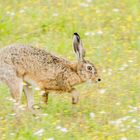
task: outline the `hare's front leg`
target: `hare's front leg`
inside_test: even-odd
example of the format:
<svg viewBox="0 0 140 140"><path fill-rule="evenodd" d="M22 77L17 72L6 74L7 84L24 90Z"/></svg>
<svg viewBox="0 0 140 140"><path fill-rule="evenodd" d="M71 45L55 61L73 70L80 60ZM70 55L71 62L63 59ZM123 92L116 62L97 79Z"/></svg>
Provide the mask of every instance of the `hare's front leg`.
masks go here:
<svg viewBox="0 0 140 140"><path fill-rule="evenodd" d="M71 91L72 95L72 104L77 104L79 100L79 94L76 89L74 89Z"/></svg>
<svg viewBox="0 0 140 140"><path fill-rule="evenodd" d="M29 84L28 84L24 86L24 89L23 89L26 97L28 109L32 112L33 112L34 99L33 95L34 95L32 88Z"/></svg>

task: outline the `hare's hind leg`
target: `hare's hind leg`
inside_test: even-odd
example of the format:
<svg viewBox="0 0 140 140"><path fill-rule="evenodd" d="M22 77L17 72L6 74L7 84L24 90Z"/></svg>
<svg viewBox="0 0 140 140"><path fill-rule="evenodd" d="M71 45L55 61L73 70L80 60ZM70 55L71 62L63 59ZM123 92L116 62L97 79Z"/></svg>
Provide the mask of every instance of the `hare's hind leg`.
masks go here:
<svg viewBox="0 0 140 140"><path fill-rule="evenodd" d="M21 100L22 94L23 85L22 80L21 78L17 77L16 71L9 65L5 64L1 65L0 66L0 79L5 83L6 83L10 90L11 95L15 101L14 105L14 109L15 111L18 110Z"/></svg>
<svg viewBox="0 0 140 140"><path fill-rule="evenodd" d="M15 102L20 105L21 99L22 97L23 83L22 79L18 78L19 77L15 77L11 79L13 80L11 81L10 82L9 80L8 85L10 89L11 94L13 98L14 100L15 98Z"/></svg>
<svg viewBox="0 0 140 140"><path fill-rule="evenodd" d="M15 100L14 107L15 112L17 112L18 113L21 101L22 95L23 86L23 82L22 79L18 78L19 77L16 77L12 78L12 81L8 82L8 85L10 89L11 94L14 100Z"/></svg>

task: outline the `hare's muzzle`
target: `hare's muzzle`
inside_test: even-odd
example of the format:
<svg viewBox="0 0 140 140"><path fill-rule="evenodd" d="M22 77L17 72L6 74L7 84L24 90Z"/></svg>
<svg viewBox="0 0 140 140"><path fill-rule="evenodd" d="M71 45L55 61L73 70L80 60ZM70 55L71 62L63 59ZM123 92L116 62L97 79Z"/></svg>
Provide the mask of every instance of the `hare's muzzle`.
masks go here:
<svg viewBox="0 0 140 140"><path fill-rule="evenodd" d="M98 75L94 75L92 79L93 82L97 83L101 81L101 79L102 78L98 77Z"/></svg>

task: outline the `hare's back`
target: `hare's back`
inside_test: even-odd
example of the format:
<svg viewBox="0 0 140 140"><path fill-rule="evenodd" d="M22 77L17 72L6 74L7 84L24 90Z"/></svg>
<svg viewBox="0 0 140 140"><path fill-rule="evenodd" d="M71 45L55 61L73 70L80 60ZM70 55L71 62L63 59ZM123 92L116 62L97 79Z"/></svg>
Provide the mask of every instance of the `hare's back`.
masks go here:
<svg viewBox="0 0 140 140"><path fill-rule="evenodd" d="M38 61L45 60L45 58L48 59L46 58L51 56L51 54L42 49L29 46L23 45L12 45L1 49L0 52L0 57L4 58L3 59L7 58L8 60L8 58L14 62L14 60L20 61L23 60L28 60L28 62L33 61L31 62L36 61L37 61L38 58Z"/></svg>
<svg viewBox="0 0 140 140"><path fill-rule="evenodd" d="M0 58L2 58L2 60L8 64L11 64L19 68L20 67L27 69L26 70L41 69L48 70L46 69L51 69L57 67L59 69L60 69L65 66L70 62L62 58L56 56L52 54L47 52L47 51L42 49L29 46L23 45L12 45L7 47L6 47L2 49L1 50L0 54Z"/></svg>

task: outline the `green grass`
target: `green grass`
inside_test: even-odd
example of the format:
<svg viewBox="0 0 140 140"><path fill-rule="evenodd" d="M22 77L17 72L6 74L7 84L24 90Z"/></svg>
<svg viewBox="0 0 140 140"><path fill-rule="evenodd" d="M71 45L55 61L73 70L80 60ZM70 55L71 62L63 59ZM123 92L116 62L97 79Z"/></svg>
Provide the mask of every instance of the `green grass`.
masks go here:
<svg viewBox="0 0 140 140"><path fill-rule="evenodd" d="M94 63L98 70L102 80L100 84L94 84L91 86L84 84L77 87L81 94L79 103L75 107L71 105L71 96L68 94L63 94L59 95L50 93L48 105L39 110L40 114L48 114L48 116L41 116L35 117L24 110L20 119L15 118L12 108L13 106L11 101L9 101L10 95L8 88L4 85L0 85L0 140L46 140L50 138L54 138L54 140L136 140L140 140L140 58L140 35L140 4L138 0L126 0L120 1L104 0L94 0L90 2L79 0L61 0L57 1L43 0L30 0L26 1L22 0L0 0L0 48L13 43L20 43L43 47L49 51L72 60L75 60L75 56L72 49L72 38L73 32L77 32L80 34L87 52L87 58ZM56 128L59 126L66 128L67 132L64 132ZM36 102L40 102L40 96L36 92ZM40 130L42 134L41 136L35 133ZM25 100L23 99L23 104L26 104Z"/></svg>

